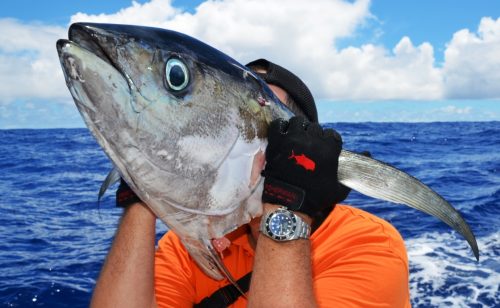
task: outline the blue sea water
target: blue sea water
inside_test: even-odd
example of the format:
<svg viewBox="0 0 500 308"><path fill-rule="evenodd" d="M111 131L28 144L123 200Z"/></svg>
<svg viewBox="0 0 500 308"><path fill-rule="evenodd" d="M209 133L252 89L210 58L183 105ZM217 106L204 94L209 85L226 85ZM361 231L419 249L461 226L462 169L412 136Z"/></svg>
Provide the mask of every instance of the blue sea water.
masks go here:
<svg viewBox="0 0 500 308"><path fill-rule="evenodd" d="M110 192L99 207L96 202L97 190L112 165L86 129L55 129L51 130L0 130L0 266L0 306L13 307L88 307L92 290L112 239L121 211L114 207L114 196ZM468 245L458 234L436 219L410 208L376 200L353 192L346 202L381 216L395 225L405 239L410 261L410 289L413 307L500 307L500 122L458 123L368 123L327 125L335 128L343 135L345 149L354 150L369 150L374 157L391 164L415 176L438 192L461 212L476 234L480 250L480 261L476 262ZM159 222L158 237L167 229Z"/></svg>

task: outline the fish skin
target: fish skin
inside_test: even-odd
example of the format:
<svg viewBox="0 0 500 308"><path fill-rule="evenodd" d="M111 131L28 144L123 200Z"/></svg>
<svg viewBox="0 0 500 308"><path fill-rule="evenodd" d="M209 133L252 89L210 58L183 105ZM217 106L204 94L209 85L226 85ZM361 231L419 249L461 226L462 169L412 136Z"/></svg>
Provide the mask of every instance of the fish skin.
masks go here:
<svg viewBox="0 0 500 308"><path fill-rule="evenodd" d="M170 229L178 235L191 255L207 274L217 280L228 275L210 240L221 237L262 213L261 197L263 184L263 178L251 179L253 163L261 159L266 147L267 126L274 118L290 118L293 114L276 97L263 81L247 68L223 53L202 42L183 34L163 29L124 25L76 23L69 28L69 40L58 40L57 48L67 85L84 120L92 133L130 187ZM383 163L364 157L353 156L343 149L339 161L339 181L352 188L374 194L371 188L386 184L392 180L372 178L376 183L355 179L362 174L353 169L359 159L369 163L362 165L370 172L378 173L382 169L387 176L405 174ZM187 65L190 77L189 86L176 94L165 87L165 62L173 56ZM448 214L440 217L466 237L477 257L477 245L469 227L454 208L450 206L443 211ZM411 206L436 216L426 205L419 204ZM410 176L406 184L415 187L416 180ZM390 194L401 194L392 189Z"/></svg>

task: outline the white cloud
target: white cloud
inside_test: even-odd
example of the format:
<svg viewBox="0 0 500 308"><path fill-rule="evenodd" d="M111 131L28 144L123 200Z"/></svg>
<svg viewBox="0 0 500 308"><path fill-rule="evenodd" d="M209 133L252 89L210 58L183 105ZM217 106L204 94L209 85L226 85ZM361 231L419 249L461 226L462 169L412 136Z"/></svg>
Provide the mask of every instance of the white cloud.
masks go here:
<svg viewBox="0 0 500 308"><path fill-rule="evenodd" d="M477 33L473 33L466 29L461 30L455 33L445 52L445 62L444 69L445 79L444 86L447 98L500 98L500 17L496 20L488 17L481 20Z"/></svg>
<svg viewBox="0 0 500 308"><path fill-rule="evenodd" d="M161 27L164 22L182 13L171 5L171 0L153 0L142 4L132 1L131 7L124 8L113 14L106 14L90 15L80 12L72 16L70 23L85 21L86 22L112 23L132 24L154 26Z"/></svg>
<svg viewBox="0 0 500 308"><path fill-rule="evenodd" d="M378 100L393 99L432 100L450 97L463 97L462 90L471 92L465 97L500 97L495 92L495 82L477 82L478 66L472 69L467 65L474 62L470 58L455 60L447 56L444 69L435 65L434 48L427 42L415 47L409 37L405 37L391 50L379 45L367 44L360 47L336 48L336 41L342 38L352 37L372 16L369 10L370 0L347 1L335 0L316 0L313 6L306 0L292 0L285 2L266 0L239 0L207 1L198 6L193 14L173 8L170 0L154 0L143 5L135 3L130 7L113 14L88 15L79 13L72 17L72 22L79 21L133 23L176 30L191 35L208 43L244 63L260 57L265 57L290 69L305 80L317 98L345 100ZM469 36L477 40L497 42L499 26L493 27L494 21L483 19L478 31L479 36L465 30ZM486 53L490 55L482 66L487 67L499 60L494 55L500 52L500 48L489 43L475 46L474 52L479 58ZM458 46L455 42L458 32L446 50L447 55L456 50L463 52L464 44ZM489 71L488 78L500 73ZM484 48L495 47L490 50Z"/></svg>
<svg viewBox="0 0 500 308"><path fill-rule="evenodd" d="M426 100L440 98L442 94L440 85L442 77L439 69L434 66L433 48L428 42L415 47L408 37L404 37L390 53L384 47L368 44L359 48L349 47L335 53L329 60L325 60L321 76L327 76L322 83L323 93L327 98L373 100L396 99Z"/></svg>
<svg viewBox="0 0 500 308"><path fill-rule="evenodd" d="M350 36L372 16L369 11L369 0L360 0L355 2L335 0L315 0L315 6L304 0L294 0L283 2L263 0L240 0L208 1L201 4L194 14L175 12L169 0L154 0L149 3L150 7L133 3L133 7L108 15L91 15L77 14L72 18L72 22L79 21L129 23L131 19L139 24L174 29L194 36L220 49L240 61L245 62L261 57L267 58L289 68L303 78L310 87L317 98L344 99L433 99L441 97L441 73L434 65L433 47L426 43L416 47L406 37L390 52L381 46L367 45L357 48L335 49L335 41ZM164 6L165 15L161 16L156 12ZM147 18L138 18L147 14Z"/></svg>
<svg viewBox="0 0 500 308"><path fill-rule="evenodd" d="M463 108L459 108L455 106L451 105L449 105L439 109L439 111L444 113L449 114L466 115L471 113L472 108L469 106Z"/></svg>
<svg viewBox="0 0 500 308"><path fill-rule="evenodd" d="M22 99L38 98L47 99L69 99L69 94L65 87L55 46L56 40L66 34L66 28L33 23L29 24L22 23L13 19L0 19L0 104L21 98Z"/></svg>
<svg viewBox="0 0 500 308"><path fill-rule="evenodd" d="M83 13L77 13L71 17L71 22L84 21L136 24L168 28L186 33L213 45L243 63L261 57L265 57L288 68L304 79L311 88L316 98L340 100L383 100L387 99L426 100L449 98L500 98L500 51L500 19L483 18L477 31L463 30L456 32L446 48L444 67L436 67L433 47L428 42L415 46L409 37L403 37L395 47L367 44L357 47L338 48L336 44L340 39L353 37L360 28L366 26L369 20L377 17L370 14L370 0L316 0L312 6L308 0L273 1L269 0L234 0L206 1L199 5L192 14L173 6L171 0L153 0L143 4L135 2L113 14L90 15ZM66 36L67 28L40 24L28 24L10 19L0 19L0 103L22 98L68 99L68 92L65 86L55 48L55 40Z"/></svg>
<svg viewBox="0 0 500 308"><path fill-rule="evenodd" d="M96 22L129 23L166 28L179 31L196 37L216 47L243 62L264 56L301 70L305 67L305 62L318 57L323 58L332 52L332 45L336 39L350 36L359 25L369 16L369 0L359 0L353 3L340 0L315 0L315 6L306 0L289 0L285 2L270 0L240 0L206 1L198 6L195 13L181 12L173 8L170 0L154 0L144 5L134 3L132 7L120 11L115 14L99 15L76 14L72 17L71 22L83 21ZM166 13L162 16L156 12L162 10Z"/></svg>

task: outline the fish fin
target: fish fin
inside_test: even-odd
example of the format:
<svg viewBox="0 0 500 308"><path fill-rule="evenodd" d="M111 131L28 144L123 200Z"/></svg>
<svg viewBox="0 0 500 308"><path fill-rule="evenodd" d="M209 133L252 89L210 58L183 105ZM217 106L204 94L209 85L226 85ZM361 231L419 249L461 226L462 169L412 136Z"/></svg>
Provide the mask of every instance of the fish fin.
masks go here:
<svg viewBox="0 0 500 308"><path fill-rule="evenodd" d="M240 286L238 285L236 281L227 268L224 264L219 254L215 249L211 241L203 241L206 246L210 254L210 256L215 264L219 270L229 281L242 295L242 296L246 298L245 292L241 290Z"/></svg>
<svg viewBox="0 0 500 308"><path fill-rule="evenodd" d="M440 219L459 233L465 238L471 247L475 257L479 261L479 251L475 236L467 223L462 217L460 213L437 193L414 177L383 162L358 154L344 150L342 150L339 159L338 179L340 183L370 197L392 202L406 205L424 212Z"/></svg>
<svg viewBox="0 0 500 308"><path fill-rule="evenodd" d="M107 176L101 185L98 195L98 204L100 204L100 201L103 196L109 187L113 184L119 181L121 176L117 168L115 166L108 174Z"/></svg>

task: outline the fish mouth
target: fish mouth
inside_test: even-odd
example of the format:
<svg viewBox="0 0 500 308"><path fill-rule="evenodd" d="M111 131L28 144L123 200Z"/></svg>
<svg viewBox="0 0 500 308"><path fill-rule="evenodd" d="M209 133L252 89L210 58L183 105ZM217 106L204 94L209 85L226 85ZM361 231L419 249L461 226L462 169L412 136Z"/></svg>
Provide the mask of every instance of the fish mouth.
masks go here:
<svg viewBox="0 0 500 308"><path fill-rule="evenodd" d="M64 49L67 44L72 44L81 48L85 49L103 61L112 66L119 72L121 72L117 65L113 62L111 57L107 53L103 47L99 44L96 38L97 30L91 27L80 24L72 24L68 32L68 39L59 39L56 44L56 46L60 59L64 54Z"/></svg>
<svg viewBox="0 0 500 308"><path fill-rule="evenodd" d="M107 112L103 112L103 108L108 110L126 102L132 103L132 89L129 81L119 68L117 68L98 44L80 35L76 36L69 36L74 40L61 39L57 41L56 45L60 61L68 88L79 110L88 126L91 127L104 119Z"/></svg>
<svg viewBox="0 0 500 308"><path fill-rule="evenodd" d="M111 39L112 34L103 33L99 34L96 30L84 25L74 24L69 31L69 39L61 39L57 41L56 46L62 68L66 81L67 86L84 121L96 139L114 163L120 165L122 173L127 170L120 161L111 144L116 130L112 126L116 120L115 116L124 110L126 105L132 105L132 91L129 81L116 64L112 61L105 48L99 44L98 39Z"/></svg>
<svg viewBox="0 0 500 308"><path fill-rule="evenodd" d="M130 81L125 75L117 63L113 61L113 57L109 55L105 48L100 44L98 40L110 39L110 35L102 30L83 24L72 24L68 32L68 39L59 39L56 43L56 48L63 68L66 76L75 81L82 82L87 81L83 77L83 72L81 71L82 63L78 66L75 62L75 58L77 58L77 54L83 54L85 50L88 55L92 55L95 57L94 62L99 60L105 63L110 68L114 68L116 74L120 74L124 80L129 84L129 89L131 88Z"/></svg>

